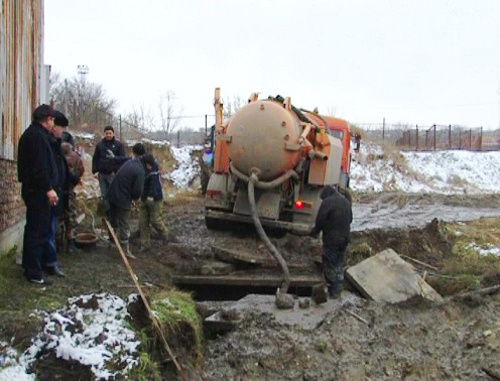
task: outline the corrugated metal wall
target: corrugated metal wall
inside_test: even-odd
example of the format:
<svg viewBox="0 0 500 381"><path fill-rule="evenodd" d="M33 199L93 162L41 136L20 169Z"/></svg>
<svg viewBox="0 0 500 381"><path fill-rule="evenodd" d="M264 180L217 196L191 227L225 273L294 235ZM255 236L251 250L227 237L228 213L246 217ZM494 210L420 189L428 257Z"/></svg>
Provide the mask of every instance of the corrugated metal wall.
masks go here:
<svg viewBox="0 0 500 381"><path fill-rule="evenodd" d="M13 160L17 159L17 144L20 136L25 128L30 124L32 111L39 103L40 95L43 91L40 87L40 79L43 68L43 0L0 0L0 105L1 119L0 142L0 157Z"/></svg>

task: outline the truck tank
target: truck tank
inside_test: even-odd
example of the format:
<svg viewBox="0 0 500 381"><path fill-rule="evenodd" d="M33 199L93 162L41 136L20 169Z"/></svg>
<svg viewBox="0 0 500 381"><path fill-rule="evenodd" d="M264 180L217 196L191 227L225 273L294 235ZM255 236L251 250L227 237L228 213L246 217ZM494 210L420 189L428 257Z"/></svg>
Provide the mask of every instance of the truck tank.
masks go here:
<svg viewBox="0 0 500 381"><path fill-rule="evenodd" d="M251 173L252 168L260 169L259 180L264 181L272 181L290 169L294 168L301 158L301 150L291 150L287 148L290 143L298 141L301 131L298 120L280 103L268 101L256 101L242 108L230 119L227 129L227 135L231 136L231 140L227 142L229 158L238 170L247 175Z"/></svg>
<svg viewBox="0 0 500 381"><path fill-rule="evenodd" d="M208 183L205 201L205 218L208 228L215 228L222 222L239 222L252 223L252 209L249 183L253 181L256 212L264 226L298 232L306 232L311 228L321 201L319 196L324 186L330 185L341 189L342 166L343 156L349 153L344 152L343 139L349 139L348 129L341 139L331 134L330 119L308 111L295 108L289 98L276 97L258 100L255 93L250 96L249 103L240 109L229 120L222 121L222 106L219 96L219 89L216 89L215 105L216 109L216 141L214 155L214 170Z"/></svg>

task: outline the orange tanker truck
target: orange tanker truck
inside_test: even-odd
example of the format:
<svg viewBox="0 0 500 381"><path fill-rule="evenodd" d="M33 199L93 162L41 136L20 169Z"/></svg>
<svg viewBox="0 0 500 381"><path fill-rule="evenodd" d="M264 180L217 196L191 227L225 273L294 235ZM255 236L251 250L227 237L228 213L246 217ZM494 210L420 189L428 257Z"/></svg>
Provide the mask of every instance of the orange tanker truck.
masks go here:
<svg viewBox="0 0 500 381"><path fill-rule="evenodd" d="M220 89L216 88L214 105L216 114L215 139L216 143L213 159L213 171L206 190L205 207L205 220L208 228L215 228L225 221L252 223L257 217L263 226L298 233L307 233L312 227L321 201L319 196L324 186L331 185L337 187L339 191L348 194L350 161L350 136L349 125L346 121L294 107L289 99L281 97L258 99L256 92L250 96L248 103L227 120L222 119L222 105L220 101Z"/></svg>

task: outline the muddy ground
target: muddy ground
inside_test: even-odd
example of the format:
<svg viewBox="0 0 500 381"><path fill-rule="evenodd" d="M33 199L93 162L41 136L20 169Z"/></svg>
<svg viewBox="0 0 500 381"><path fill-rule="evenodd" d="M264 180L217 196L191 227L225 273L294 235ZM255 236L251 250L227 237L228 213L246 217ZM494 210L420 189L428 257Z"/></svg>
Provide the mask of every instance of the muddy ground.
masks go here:
<svg viewBox="0 0 500 381"><path fill-rule="evenodd" d="M336 308L313 330L279 324L270 315L246 316L236 330L222 335L206 332L204 367L195 372L194 378L213 380L331 380L385 379L492 380L485 372L500 372L500 294L457 301L448 300L440 305L417 300L398 305L382 305L362 299L355 293L345 295ZM372 229L355 229L346 264L351 265L387 247L441 270L453 253L453 239L442 220L468 220L485 216L500 216L500 197L476 198L427 198L396 195L382 198L359 197L353 209L373 211L373 217L358 212L358 221L365 220ZM31 309L52 309L65 302L67 297L93 292L106 291L125 297L135 290L116 249L103 239L92 250L60 255L61 266L69 277L54 279L54 285L44 288L25 282L20 266L13 265L6 281L12 286L0 293L0 340L10 341L14 337L13 346L20 349L27 347L31 338L39 329L38 320L26 318L25 312ZM131 263L147 293L172 287L172 274L191 271L202 263L216 259L217 252L212 246L240 248L267 255L262 244L253 232L243 228L236 232L207 230L204 223L202 197L195 195L184 195L164 202L164 218L172 238L168 244L155 238L150 252L140 252L137 234L132 240L132 251L138 258ZM271 238L292 268L302 271L318 271L316 262L321 255L321 246L317 240L307 237L287 236ZM471 286L465 282L458 288L445 288L439 281L443 275L437 271L427 279L444 295L464 291ZM401 226L394 224L385 230L383 217L410 206L412 211L406 219L400 218ZM500 283L499 274L493 271L490 277L479 277L475 289ZM88 203L87 216L80 230L90 231L92 203ZM213 299L225 299L224 291L220 291ZM365 322L354 318L347 310L361 316ZM137 230L137 215L134 213L133 230ZM416 223L419 209L424 223ZM464 210L469 211L468 218L461 218ZM271 264L264 271L276 271ZM454 216L452 210L460 210L461 214ZM94 226L100 231L99 219ZM429 209L439 210L433 216ZM499 227L496 218L492 228ZM417 268L423 274L425 268Z"/></svg>

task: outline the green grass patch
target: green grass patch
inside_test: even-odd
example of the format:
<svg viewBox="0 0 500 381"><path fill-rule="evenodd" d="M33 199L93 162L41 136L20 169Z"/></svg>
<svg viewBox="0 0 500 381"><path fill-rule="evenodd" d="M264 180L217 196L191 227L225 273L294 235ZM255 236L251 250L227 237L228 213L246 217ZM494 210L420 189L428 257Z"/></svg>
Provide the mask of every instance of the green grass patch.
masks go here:
<svg viewBox="0 0 500 381"><path fill-rule="evenodd" d="M452 256L443 260L440 275L429 282L434 288L443 295L450 295L462 291L472 290L493 285L498 284L500 279L500 262L499 258L493 255L481 255L475 247L479 247L500 246L500 238L498 232L500 229L500 218L483 218L478 220L467 223L448 223L446 226L447 233L452 239L453 243L452 252Z"/></svg>
<svg viewBox="0 0 500 381"><path fill-rule="evenodd" d="M158 293L151 297L151 306L160 323L162 329L169 344L187 369L196 369L201 367L203 359L202 352L202 339L203 335L201 319L196 310L195 304L190 294L173 289ZM158 342L161 343L158 337Z"/></svg>

